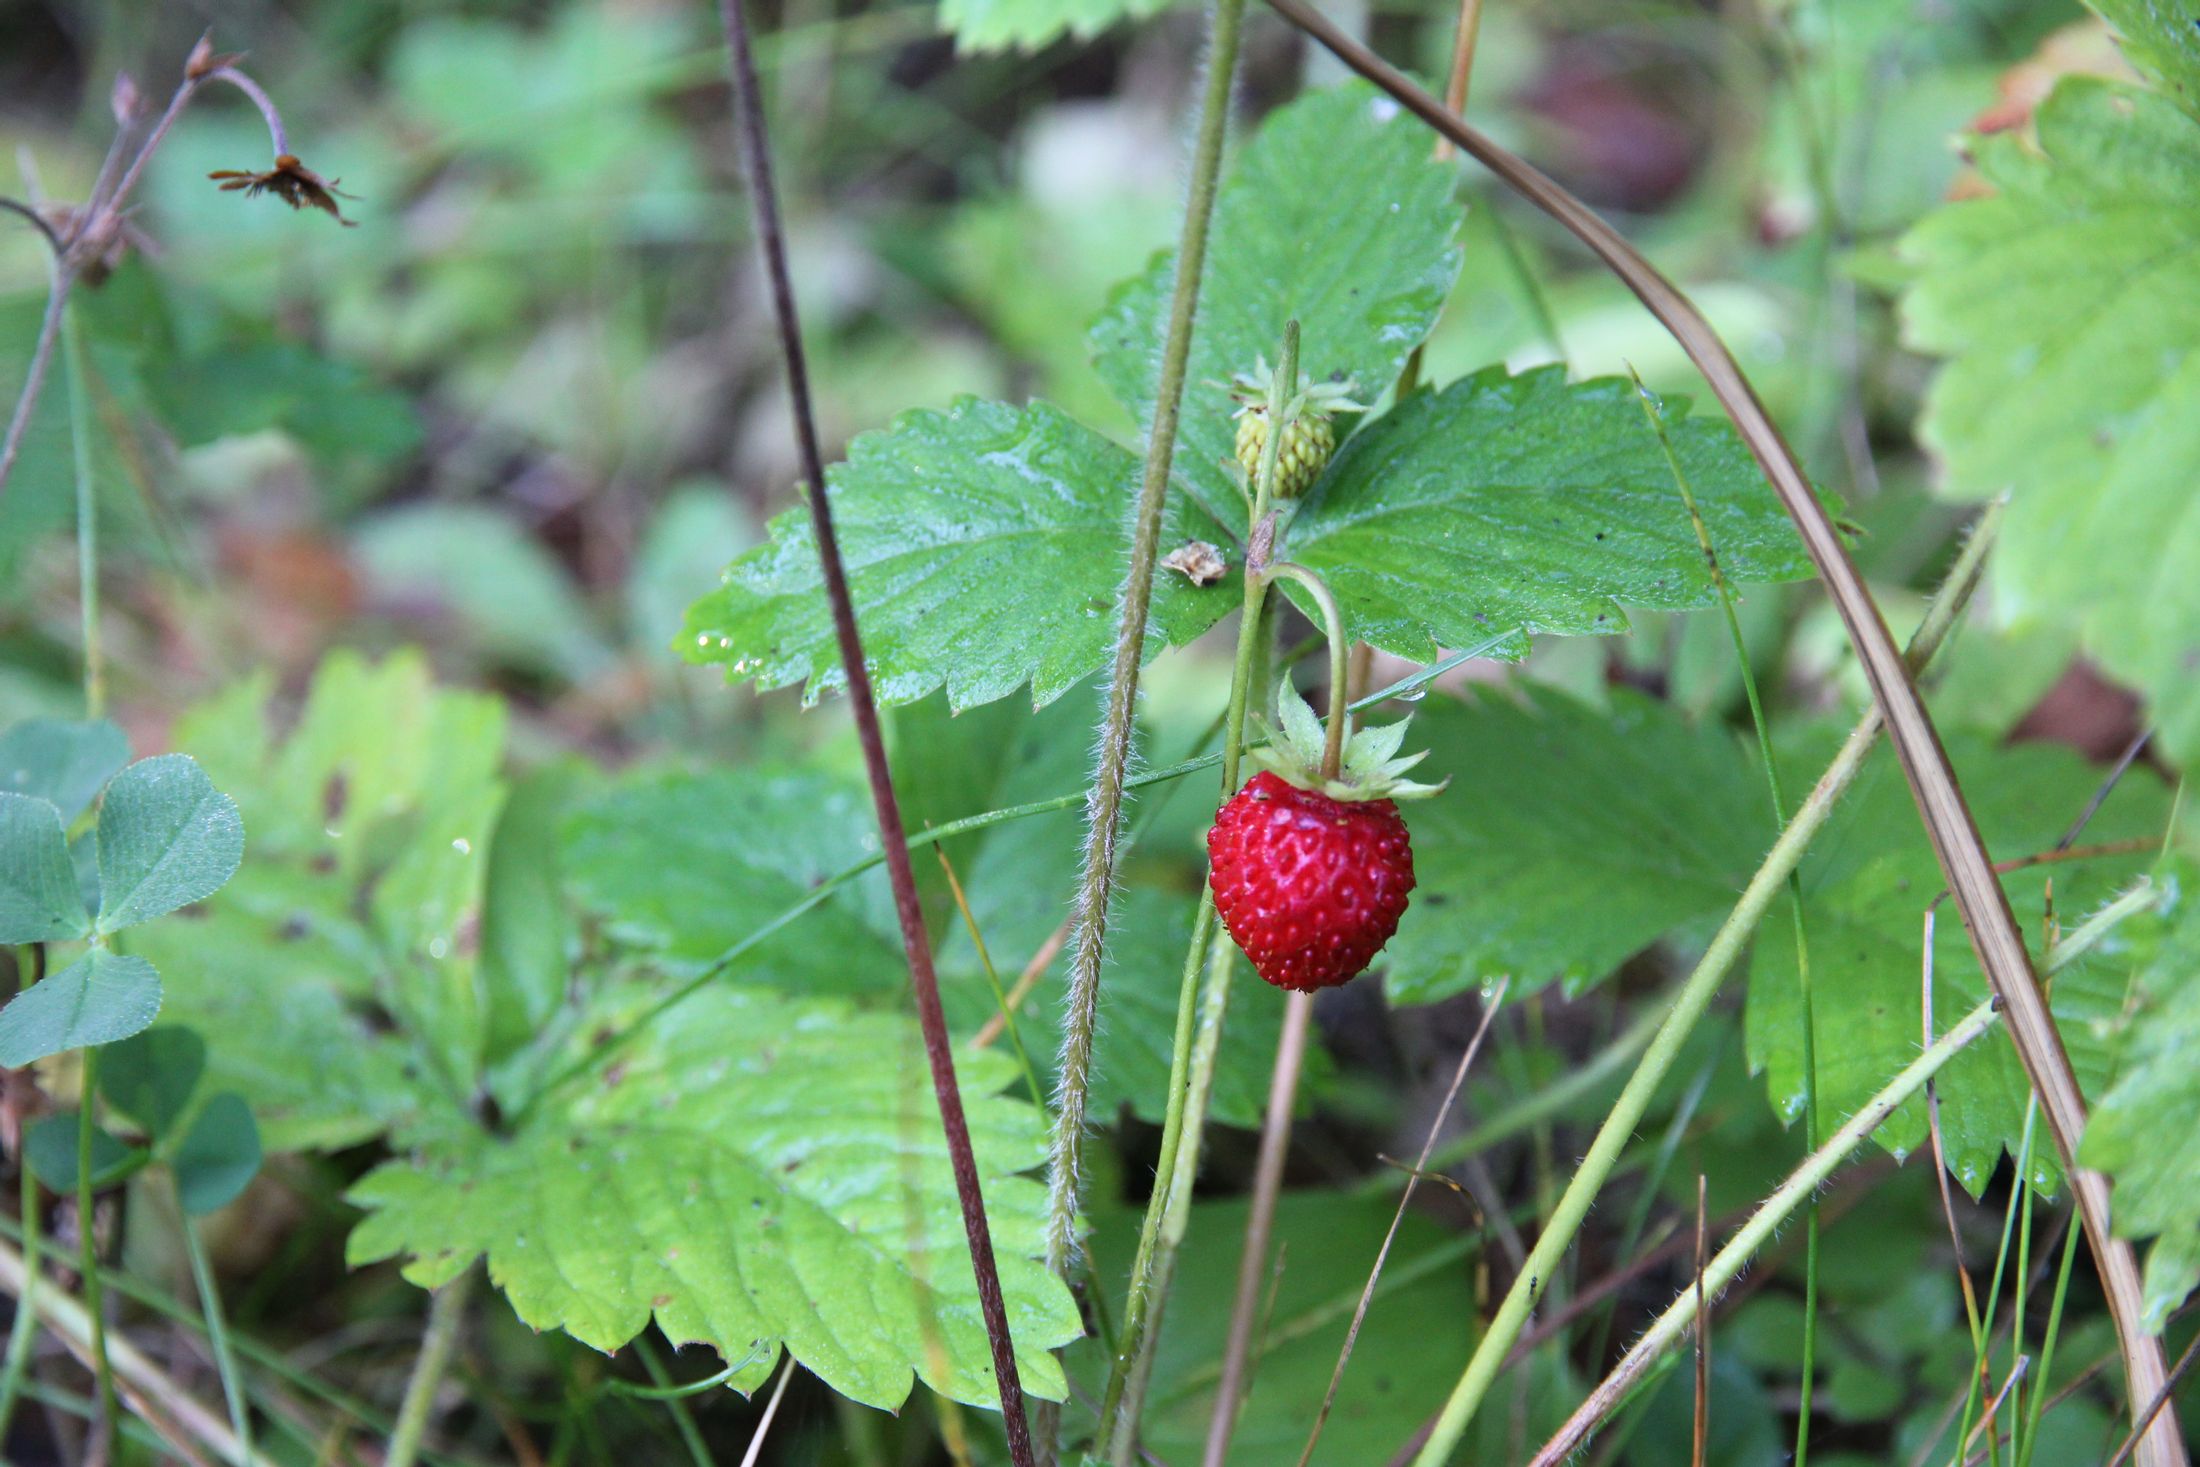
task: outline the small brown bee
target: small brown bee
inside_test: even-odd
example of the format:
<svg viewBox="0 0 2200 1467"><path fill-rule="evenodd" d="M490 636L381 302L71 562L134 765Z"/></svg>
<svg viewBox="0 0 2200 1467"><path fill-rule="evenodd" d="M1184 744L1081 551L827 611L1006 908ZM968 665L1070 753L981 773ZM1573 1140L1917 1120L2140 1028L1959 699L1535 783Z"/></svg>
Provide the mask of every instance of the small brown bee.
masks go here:
<svg viewBox="0 0 2200 1467"><path fill-rule="evenodd" d="M295 210L310 206L328 213L345 227L354 227L354 222L343 217L336 199L355 197L339 191L339 179L325 180L302 164L296 156L286 153L278 156L272 169L262 172L221 170L210 173L209 178L220 182L222 191L244 191L249 198L265 191L273 194Z"/></svg>

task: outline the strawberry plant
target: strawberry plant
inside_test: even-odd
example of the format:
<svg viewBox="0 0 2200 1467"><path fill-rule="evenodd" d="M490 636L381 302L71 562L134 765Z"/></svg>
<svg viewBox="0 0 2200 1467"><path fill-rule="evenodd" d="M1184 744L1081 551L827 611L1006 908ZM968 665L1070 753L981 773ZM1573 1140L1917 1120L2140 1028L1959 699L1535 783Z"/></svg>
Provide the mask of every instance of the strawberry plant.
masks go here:
<svg viewBox="0 0 2200 1467"><path fill-rule="evenodd" d="M248 58L190 38L114 79L95 149L54 121L0 217L0 1147L18 1185L0 1224L0 1457L27 1463L1193 1463L2185 1463L2199 1398L2192 760L2200 749L2197 316L2200 29L2159 3L1971 0L1929 23L1891 3L1674 14L1395 12L1352 27L1294 1L944 0L940 7L429 7L308 0ZM0 54L0 92L60 118L42 71ZM99 64L155 41L101 18Z"/></svg>

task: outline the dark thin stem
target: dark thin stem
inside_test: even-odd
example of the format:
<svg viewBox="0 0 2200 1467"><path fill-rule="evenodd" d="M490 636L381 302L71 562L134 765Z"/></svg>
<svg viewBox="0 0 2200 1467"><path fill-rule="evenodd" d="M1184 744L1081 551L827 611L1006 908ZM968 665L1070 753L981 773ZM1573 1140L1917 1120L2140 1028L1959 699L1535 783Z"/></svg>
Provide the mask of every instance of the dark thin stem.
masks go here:
<svg viewBox="0 0 2200 1467"><path fill-rule="evenodd" d="M52 363L75 276L62 256L54 257L48 299L26 373L4 439L0 439L0 495L4 495L9 476L17 460Z"/></svg>
<svg viewBox="0 0 2200 1467"><path fill-rule="evenodd" d="M968 1242L980 1308L985 1322L1010 1455L1017 1467L1034 1467L1033 1449L988 1220L919 897L848 584L834 528L770 159L761 94L742 0L719 0L718 12L728 45L736 120L757 235L762 249L789 388L789 398L811 517L851 708L862 749L911 979L911 984Z"/></svg>
<svg viewBox="0 0 2200 1467"><path fill-rule="evenodd" d="M0 196L0 210L17 214L26 220L43 235L52 253L58 256L64 248L64 243L43 216L29 205L12 198Z"/></svg>
<svg viewBox="0 0 2200 1467"><path fill-rule="evenodd" d="M2183 1377L2191 1368L2200 1349L2200 1334L2188 1344L2168 1373L2164 1383L2135 1424L2131 1433L2108 1462L2106 1467L2120 1467L2130 1459L2141 1437L2165 1407Z"/></svg>

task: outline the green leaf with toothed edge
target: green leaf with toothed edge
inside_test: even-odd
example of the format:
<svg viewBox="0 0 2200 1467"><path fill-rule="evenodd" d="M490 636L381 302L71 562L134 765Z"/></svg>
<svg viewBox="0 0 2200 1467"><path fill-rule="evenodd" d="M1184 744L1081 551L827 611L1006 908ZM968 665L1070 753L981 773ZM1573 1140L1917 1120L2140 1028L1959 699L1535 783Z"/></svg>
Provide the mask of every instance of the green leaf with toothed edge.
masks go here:
<svg viewBox="0 0 2200 1467"><path fill-rule="evenodd" d="M2126 0L2099 8L2143 37L2141 52L2184 88L2177 98L2088 78L2064 79L2035 113L2036 141L2012 134L1974 139L1971 150L1993 195L1935 209L1900 244L1918 274L1901 307L1906 345L1945 359L1927 394L1918 436L1939 461L1938 489L1953 499L2011 498L1994 557L1997 597L2020 621L2075 628L2087 655L2147 697L2159 749L2178 761L2200 755L2200 500L2192 492L2192 465L2200 455L2200 118L2193 115L2200 40L2182 6Z"/></svg>
<svg viewBox="0 0 2200 1467"><path fill-rule="evenodd" d="M1517 994L1556 978L1576 989L1609 974L1630 956L1676 930L1706 930L1726 911L1770 840L1770 815L1761 784L1730 730L1692 724L1669 705L1614 687L1609 712L1533 684L1426 700L1408 730L1408 743L1431 751L1419 774L1453 781L1442 797L1401 806L1412 836L1419 885L1385 955L1386 991L1395 1003L1432 1002L1508 975Z"/></svg>
<svg viewBox="0 0 2200 1467"><path fill-rule="evenodd" d="M602 1079L554 1092L508 1137L451 1127L367 1175L349 1195L367 1213L347 1248L354 1265L400 1256L412 1281L435 1288L487 1255L490 1277L529 1325L563 1329L596 1349L617 1349L655 1320L672 1341L706 1343L732 1362L768 1347L734 1384L751 1390L767 1376L775 1342L841 1394L880 1408L898 1408L916 1374L938 1392L979 1406L997 1400L959 1209L919 1038L912 1020L726 984L695 995L644 1027ZM1025 1173L1044 1160L1045 1118L1028 1104L1000 1095L1014 1068L1002 1054L965 1052L956 1057L1025 1388L1058 1399L1064 1386L1051 1350L1082 1333L1077 1310L1062 1282L1042 1267L1044 1188ZM650 994L626 984L584 1026L585 1035L626 1030Z"/></svg>
<svg viewBox="0 0 2200 1467"><path fill-rule="evenodd" d="M1431 392L1417 393L1346 441L1291 523L1282 552L1327 579L1356 638L1419 662L1501 632L1610 633L1627 630L1626 608L1677 610L1714 605L1716 591L1670 465L1632 384L1614 378L1571 384L1557 366L1513 376L1493 366ZM1662 403L1669 437L1727 578L1738 585L1805 579L1813 571L1791 524L1737 434L1722 420L1683 417L1685 402ZM1300 589L1286 580L1284 591L1305 605Z"/></svg>
<svg viewBox="0 0 2200 1467"><path fill-rule="evenodd" d="M1264 355L1273 363L1288 319L1301 324L1301 374L1315 382L1351 383L1364 402L1372 402L1394 383L1407 358L1432 328L1461 266L1455 170L1431 157L1427 129L1365 83L1355 82L1306 94L1272 114L1232 163L1216 199L1173 461L1173 475L1221 524L1243 525L1246 505L1236 481L1233 379ZM1116 291L1089 333L1099 375L1138 424L1149 425L1177 265L1171 251Z"/></svg>
<svg viewBox="0 0 2200 1467"><path fill-rule="evenodd" d="M1814 843L1801 869L1814 1005L1821 1124L1837 1125L1916 1055L1923 1041L1923 923L1943 880L1895 761L1882 744ZM1955 731L1947 747L1989 851L2001 861L2050 852L2099 788L2102 771L2067 749L2037 744L2005 747ZM2141 767L2126 775L2084 829L2080 846L2138 841L2147 848L2013 871L2002 878L2020 927L2039 949L2050 880L2059 928L2069 932L2149 866L2167 817L2169 799L2159 780ZM2003 1155L2019 1149L2029 1084L2006 1034L1997 1028L1950 1061L1936 1079L1943 1142L1951 1172L1974 1196L1988 1184ZM1791 1122L1802 1113L1801 1027L1792 924L1775 908L1758 929L1745 1017L1746 1052L1780 1114ZM2055 976L2050 1003L2081 1090L2095 1096L2117 1070L2130 961L2114 938ZM1942 902L1934 924L1932 999L1937 1033L1987 997L1986 985L1952 905ZM1879 1144L1900 1155L1927 1143L1926 1106L1921 1096L1899 1110L1874 1134ZM1784 769L1820 769L1841 735L1830 727L1793 741L1782 753ZM2050 1138L2036 1125L2029 1180L2044 1193L2054 1191L2060 1175Z"/></svg>
<svg viewBox="0 0 2200 1467"><path fill-rule="evenodd" d="M1043 402L1022 409L966 398L944 413L917 411L853 442L848 459L827 471L837 534L877 696L885 704L909 703L943 685L956 708L991 702L1029 683L1034 701L1044 705L1105 664L1112 648L1126 517L1139 483L1139 459ZM807 511L799 508L774 519L771 542L733 561L721 586L691 606L681 649L692 661L729 664L729 675L771 688L805 680L807 700L845 683ZM1166 571L1154 583L1148 652L1191 640L1239 603L1240 594L1226 583L1200 588ZM1163 544L1228 541L1225 531L1173 496Z"/></svg>
<svg viewBox="0 0 2200 1467"><path fill-rule="evenodd" d="M2152 1238L2144 1280L2144 1328L2157 1333L2200 1282L2200 1191L2193 1184L2200 1171L2200 1069L2193 1061L2200 1048L2200 907L2192 881L2200 872L2188 860L2168 884L2170 905L2162 920L2163 934L2138 967L2131 989L2135 1013L2121 1074L2095 1107L2080 1147L2080 1160L2112 1177L2115 1232L2130 1238Z"/></svg>

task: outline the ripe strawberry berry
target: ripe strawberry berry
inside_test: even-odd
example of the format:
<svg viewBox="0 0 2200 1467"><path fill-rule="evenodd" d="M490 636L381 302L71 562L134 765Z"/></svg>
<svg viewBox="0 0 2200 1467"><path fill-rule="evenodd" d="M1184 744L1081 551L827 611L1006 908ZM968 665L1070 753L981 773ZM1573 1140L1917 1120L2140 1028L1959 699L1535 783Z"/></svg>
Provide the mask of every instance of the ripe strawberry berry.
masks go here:
<svg viewBox="0 0 2200 1467"><path fill-rule="evenodd" d="M1354 734L1338 776L1324 780L1319 773L1322 732L1309 707L1285 686L1279 695L1279 729L1254 757L1269 766L1223 806L1208 834L1211 885L1222 922L1263 979L1282 988L1305 991L1341 984L1363 971L1396 930L1415 883L1409 833L1392 798L1424 797L1437 789L1398 778L1422 756L1392 759L1404 732L1404 723Z"/></svg>

